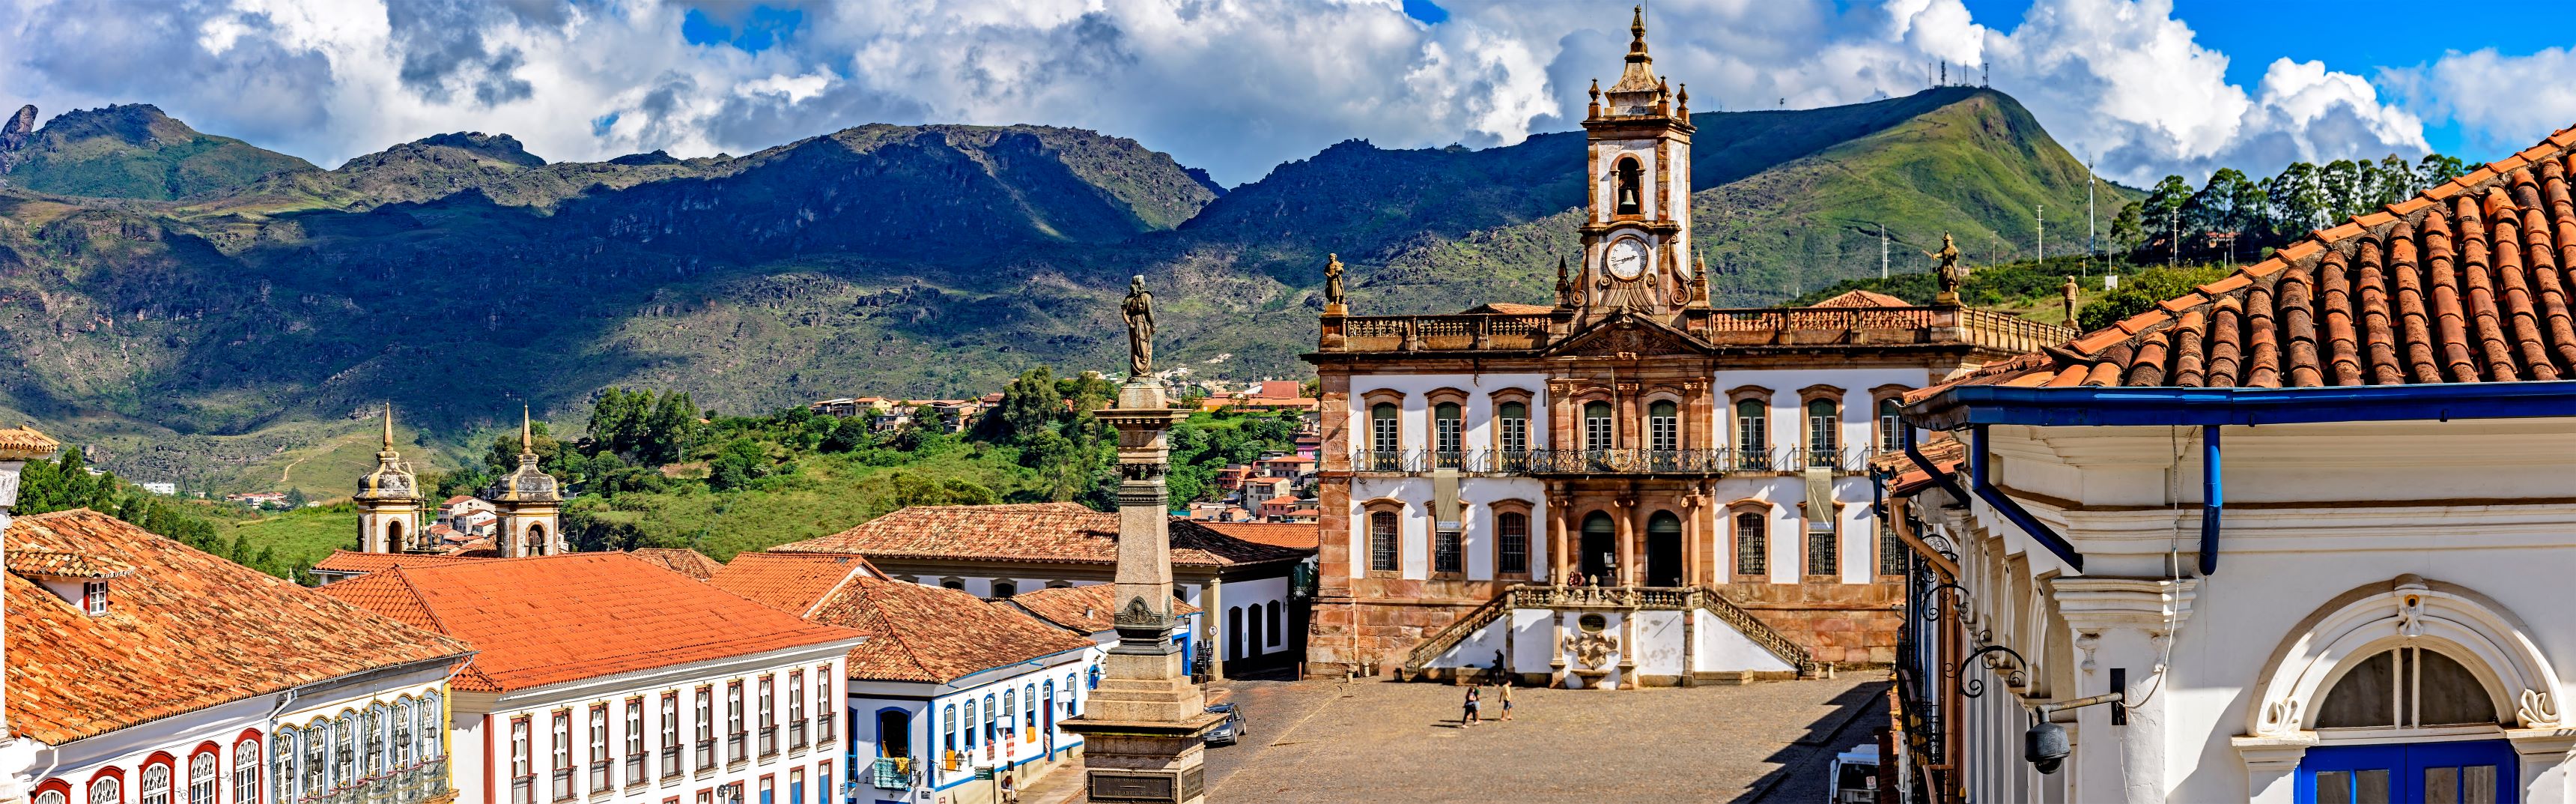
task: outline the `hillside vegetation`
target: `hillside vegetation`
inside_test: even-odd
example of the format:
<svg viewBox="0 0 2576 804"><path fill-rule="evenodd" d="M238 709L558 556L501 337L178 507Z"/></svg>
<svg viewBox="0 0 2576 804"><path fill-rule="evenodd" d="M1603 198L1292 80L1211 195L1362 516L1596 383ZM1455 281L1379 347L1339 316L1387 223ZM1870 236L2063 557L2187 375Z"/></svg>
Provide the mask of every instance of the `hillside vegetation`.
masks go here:
<svg viewBox="0 0 2576 804"><path fill-rule="evenodd" d="M240 187L270 173L313 171L315 166L299 158L261 149L237 139L203 134L147 105L122 105L62 114L33 132L0 131L0 179L10 186L63 195L162 200ZM19 114L32 119L33 106Z"/></svg>

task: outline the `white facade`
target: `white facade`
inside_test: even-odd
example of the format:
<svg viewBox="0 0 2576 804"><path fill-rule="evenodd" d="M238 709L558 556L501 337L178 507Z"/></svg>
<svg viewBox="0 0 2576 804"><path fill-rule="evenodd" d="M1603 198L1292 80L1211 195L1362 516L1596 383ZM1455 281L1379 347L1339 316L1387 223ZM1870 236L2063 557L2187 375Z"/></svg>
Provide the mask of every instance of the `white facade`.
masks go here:
<svg viewBox="0 0 2576 804"><path fill-rule="evenodd" d="M56 746L38 746L25 778L35 804L315 804L361 800L395 802L421 801L445 792L449 749L443 724L448 696L446 661L367 672L187 712ZM21 734L20 744L35 743Z"/></svg>
<svg viewBox="0 0 2576 804"><path fill-rule="evenodd" d="M501 694L464 692L454 722L455 778L461 801L530 804L561 801L708 804L831 804L844 767L840 690L845 683L844 658L853 641L829 643L550 684Z"/></svg>
<svg viewBox="0 0 2576 804"><path fill-rule="evenodd" d="M1984 500L1950 511L1948 492L1925 491L1912 506L1934 545L1956 554L1968 651L1995 644L2026 660L1967 670L1985 694L1965 700L1957 755L1967 796L1974 801L2315 801L2318 786L2393 784L2394 801L2576 801L2562 668L2576 665L2576 583L2576 479L2576 421L2561 418L2262 425L2221 428L2222 525L2215 573L2199 572L2203 436L2199 427L1990 427L1992 484L2070 542L2085 562L2079 573ZM2042 775L2020 757L2027 706L2117 691L2129 696L2118 726L2109 705L2057 715L2074 747L2062 770ZM2481 780L2496 786L2464 793L2448 786Z"/></svg>
<svg viewBox="0 0 2576 804"><path fill-rule="evenodd" d="M1219 610L1181 619L1189 640L1185 645L1185 660L1194 663L1200 641L1211 638L1224 639L1215 645L1224 661L1263 658L1293 653L1301 649L1303 636L1289 618L1290 595L1285 574L1271 577L1217 582ZM967 575L910 575L887 569L890 578L927 586L951 588L991 600L1052 586L1092 586L1105 580ZM1205 628L1227 628L1228 617L1261 617L1263 638L1258 646L1243 644L1249 640L1236 639L1234 630L1215 632ZM1209 584L1176 581L1173 588L1183 602L1207 609ZM878 563L881 569L890 564L901 566L898 560L886 559ZM1280 625L1276 632L1268 624L1275 618ZM1251 631L1246 619L1243 634Z"/></svg>
<svg viewBox="0 0 2576 804"><path fill-rule="evenodd" d="M1010 777L1024 791L1033 778L1077 757L1082 738L1061 731L1055 724L1082 711L1082 702L1098 677L1098 658L1104 649L1095 647L1066 651L965 676L947 683L851 681L848 700L853 733L850 748L856 782L854 801L959 804L988 801L993 783L975 780L977 768L994 768L994 780ZM881 762L878 758L903 758L907 763Z"/></svg>

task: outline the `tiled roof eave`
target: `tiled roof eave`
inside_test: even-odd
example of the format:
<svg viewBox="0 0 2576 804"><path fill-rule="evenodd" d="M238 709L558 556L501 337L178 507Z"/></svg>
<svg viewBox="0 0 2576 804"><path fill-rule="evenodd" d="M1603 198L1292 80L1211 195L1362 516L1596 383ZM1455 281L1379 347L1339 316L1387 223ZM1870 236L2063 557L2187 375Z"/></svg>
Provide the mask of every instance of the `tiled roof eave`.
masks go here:
<svg viewBox="0 0 2576 804"><path fill-rule="evenodd" d="M1997 424L2052 426L2242 426L2301 423L2508 418L2576 418L2576 380L2493 383L2272 388L2082 387L2050 388L1980 385L1950 387L1905 409L1910 423L1939 430Z"/></svg>

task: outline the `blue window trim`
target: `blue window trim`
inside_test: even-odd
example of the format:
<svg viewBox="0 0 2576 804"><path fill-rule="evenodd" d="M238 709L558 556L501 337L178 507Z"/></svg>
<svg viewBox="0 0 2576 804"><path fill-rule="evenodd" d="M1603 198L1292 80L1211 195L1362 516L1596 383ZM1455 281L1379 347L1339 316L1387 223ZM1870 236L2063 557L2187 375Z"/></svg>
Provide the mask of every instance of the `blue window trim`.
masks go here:
<svg viewBox="0 0 2576 804"><path fill-rule="evenodd" d="M2421 779L2425 768L2477 765L2496 765L2497 804L2516 804L2522 792L2518 756L2508 741L2501 739L2467 741L2392 743L2384 744L2317 746L2307 749L2296 772L2294 799L2299 804L2317 804L2317 776L2321 772L2385 769L2391 773L2391 800L2402 802L2422 800Z"/></svg>

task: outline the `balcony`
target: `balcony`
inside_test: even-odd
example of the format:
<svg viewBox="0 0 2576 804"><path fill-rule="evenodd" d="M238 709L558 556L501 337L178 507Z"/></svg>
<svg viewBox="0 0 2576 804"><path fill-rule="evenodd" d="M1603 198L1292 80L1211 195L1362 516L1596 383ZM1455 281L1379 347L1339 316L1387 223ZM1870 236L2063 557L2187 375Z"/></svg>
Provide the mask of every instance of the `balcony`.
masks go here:
<svg viewBox="0 0 2576 804"><path fill-rule="evenodd" d="M774 725L764 725L759 728L759 738L760 756L765 759L779 754L778 727Z"/></svg>
<svg viewBox="0 0 2576 804"><path fill-rule="evenodd" d="M1974 308L1936 307L1871 308L1743 308L1687 311L1671 323L1716 347L1853 346L1964 344L2013 353L2032 351L2066 342L2080 334L2068 327L2031 321L2012 315ZM1535 350L1574 335L1571 316L1561 320L1549 313L1479 313L1471 314L1392 316L1327 316L1322 319L1319 346L1324 353L1440 353Z"/></svg>
<svg viewBox="0 0 2576 804"><path fill-rule="evenodd" d="M1809 467L1831 467L1838 474L1864 473L1875 452L1866 448L1814 449L1793 446L1766 450L1742 451L1730 449L1656 450L1631 449L1494 451L1478 450L1452 452L1417 450L1356 452L1350 460L1353 472L1366 475L1417 475L1439 470L1453 470L1463 475L1560 476L1625 475L1715 475L1734 473L1804 472Z"/></svg>
<svg viewBox="0 0 2576 804"><path fill-rule="evenodd" d="M894 757L881 757L874 759L869 771L870 784L874 788L882 790L910 790L910 758Z"/></svg>

